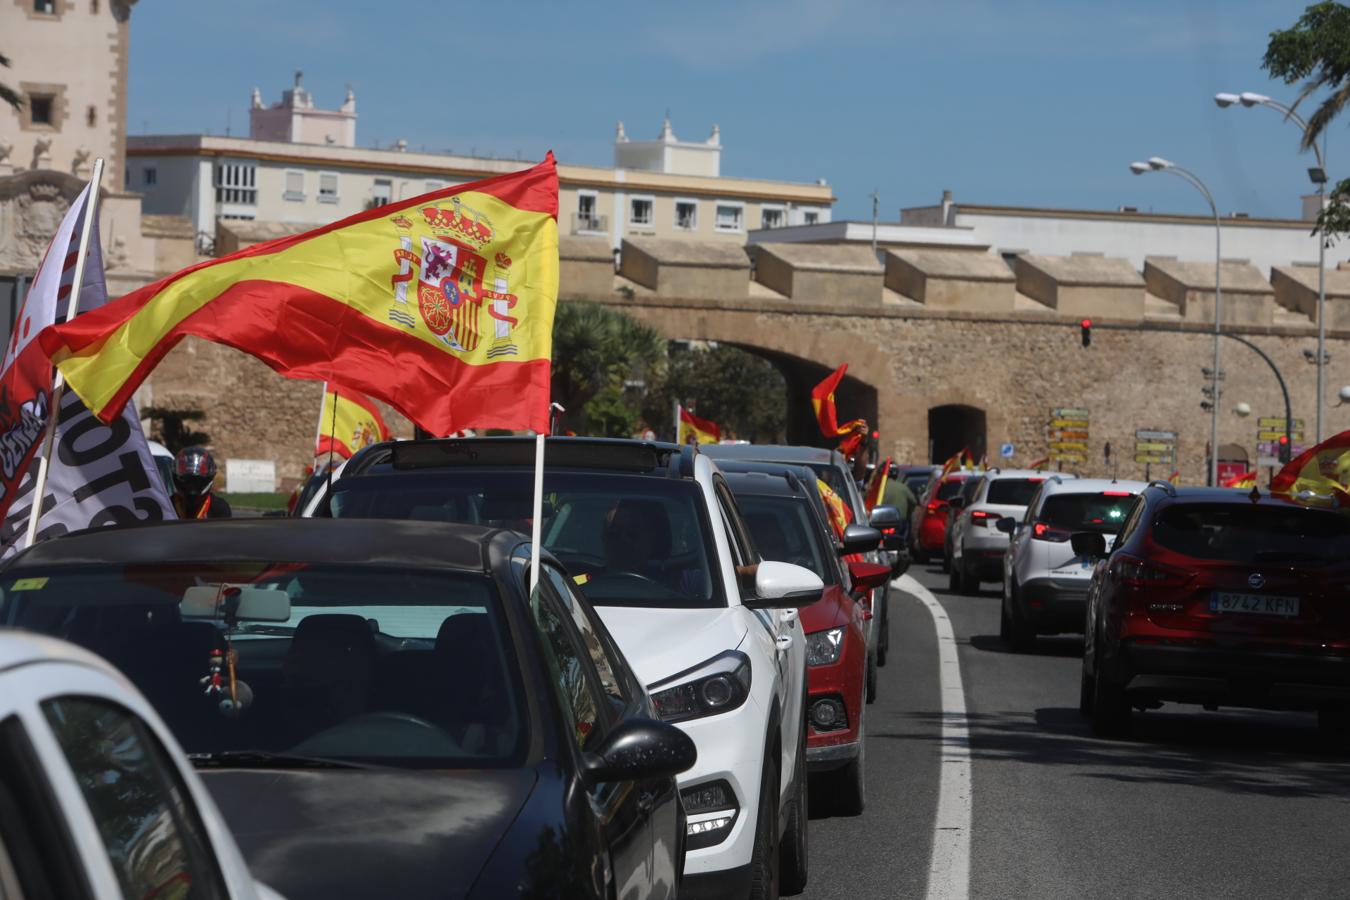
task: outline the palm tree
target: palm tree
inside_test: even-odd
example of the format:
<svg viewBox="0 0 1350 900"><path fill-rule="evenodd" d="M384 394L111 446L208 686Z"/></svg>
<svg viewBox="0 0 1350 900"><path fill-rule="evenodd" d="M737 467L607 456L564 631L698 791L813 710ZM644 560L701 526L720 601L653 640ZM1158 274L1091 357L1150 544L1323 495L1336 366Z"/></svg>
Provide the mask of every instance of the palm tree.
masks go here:
<svg viewBox="0 0 1350 900"><path fill-rule="evenodd" d="M1302 143L1304 151L1312 148L1325 128L1350 102L1350 7L1334 2L1320 2L1307 7L1298 22L1291 28L1271 33L1262 65L1272 77L1281 79L1287 84L1305 81L1294 104L1294 108L1318 91L1327 90L1331 92L1308 120Z"/></svg>
<svg viewBox="0 0 1350 900"><path fill-rule="evenodd" d="M21 95L16 91L5 84L0 83L0 101L17 110L21 108L23 103ZM0 67L9 68L11 64L8 58L0 53Z"/></svg>
<svg viewBox="0 0 1350 900"><path fill-rule="evenodd" d="M586 404L602 394L621 394L625 379L645 376L665 363L666 341L658 332L615 310L595 303L573 301L559 304L555 317L553 339L552 396L568 410L564 420L579 426L584 424Z"/></svg>

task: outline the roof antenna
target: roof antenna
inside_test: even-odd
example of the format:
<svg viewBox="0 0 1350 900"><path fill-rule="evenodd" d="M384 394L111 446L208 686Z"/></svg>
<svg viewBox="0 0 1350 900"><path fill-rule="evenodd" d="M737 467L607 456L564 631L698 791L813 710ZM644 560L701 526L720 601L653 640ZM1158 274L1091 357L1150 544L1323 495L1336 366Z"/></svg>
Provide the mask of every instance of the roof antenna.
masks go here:
<svg viewBox="0 0 1350 900"><path fill-rule="evenodd" d="M1250 493L1248 496L1254 502L1258 502L1261 496L1259 486L1254 484Z"/></svg>

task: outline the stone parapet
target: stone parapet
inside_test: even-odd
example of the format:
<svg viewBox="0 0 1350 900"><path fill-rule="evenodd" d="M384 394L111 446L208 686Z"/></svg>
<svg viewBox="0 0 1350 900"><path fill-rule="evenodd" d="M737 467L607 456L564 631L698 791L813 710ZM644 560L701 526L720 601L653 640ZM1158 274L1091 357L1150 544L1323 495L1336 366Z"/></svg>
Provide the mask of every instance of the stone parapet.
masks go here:
<svg viewBox="0 0 1350 900"><path fill-rule="evenodd" d="M1017 290L1058 312L1076 317L1108 317L1118 319L1143 319L1145 312L1145 281L1126 259L1084 255L1065 257L1049 257L1023 253L1017 257L1014 266Z"/></svg>
<svg viewBox="0 0 1350 900"><path fill-rule="evenodd" d="M561 236L559 240L560 274L560 296L571 299L601 298L612 294L614 289L614 256L609 244L604 238Z"/></svg>
<svg viewBox="0 0 1350 900"><path fill-rule="evenodd" d="M1215 293L1215 267L1212 263L1184 262L1168 257L1150 257L1145 260L1144 279L1149 292L1177 306L1183 319L1189 321L1214 321ZM1274 292L1271 284L1256 267L1246 261L1224 261L1222 265L1223 324L1269 326L1274 322Z"/></svg>
<svg viewBox="0 0 1350 900"><path fill-rule="evenodd" d="M885 286L932 309L963 310L979 312L1012 312L1015 300L1015 279L1013 273L1001 259L990 255L955 251L941 251L887 250L885 260Z"/></svg>
<svg viewBox="0 0 1350 900"><path fill-rule="evenodd" d="M1318 287L1318 269L1309 267L1298 266L1294 267L1275 267L1272 271L1272 284L1276 303L1281 307L1304 314L1315 324L1317 317ZM1350 269L1328 269L1325 274L1325 287L1327 327L1333 329L1350 329Z"/></svg>
<svg viewBox="0 0 1350 900"><path fill-rule="evenodd" d="M882 302L884 268L867 247L794 243L765 243L748 246L747 250L753 260L755 281L786 297L814 304L858 306L880 306Z"/></svg>
<svg viewBox="0 0 1350 900"><path fill-rule="evenodd" d="M622 241L620 275L665 297L697 297L732 300L745 298L749 295L750 263L744 247L724 243L652 238L633 238Z"/></svg>

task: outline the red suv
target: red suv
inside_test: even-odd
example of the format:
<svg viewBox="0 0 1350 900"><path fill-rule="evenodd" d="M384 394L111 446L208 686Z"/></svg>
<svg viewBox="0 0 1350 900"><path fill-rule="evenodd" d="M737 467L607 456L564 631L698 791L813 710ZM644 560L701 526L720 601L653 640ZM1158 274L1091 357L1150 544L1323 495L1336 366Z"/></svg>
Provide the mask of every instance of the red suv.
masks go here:
<svg viewBox="0 0 1350 900"><path fill-rule="evenodd" d="M975 473L963 472L951 472L942 478L933 480L912 515L911 528L912 555L914 560L921 564L928 562L931 557L943 557L946 547L945 543L950 500L961 492L963 483Z"/></svg>
<svg viewBox="0 0 1350 900"><path fill-rule="evenodd" d="M1155 708L1162 701L1199 704L1208 709L1234 706L1317 711L1323 732L1342 738L1350 731L1350 517L1341 512L1300 505L1282 497L1209 488L1180 489L1155 482L1139 496L1108 557L1103 534L1073 534L1073 551L1097 559L1088 592L1080 708L1100 736L1126 736L1133 709Z"/></svg>

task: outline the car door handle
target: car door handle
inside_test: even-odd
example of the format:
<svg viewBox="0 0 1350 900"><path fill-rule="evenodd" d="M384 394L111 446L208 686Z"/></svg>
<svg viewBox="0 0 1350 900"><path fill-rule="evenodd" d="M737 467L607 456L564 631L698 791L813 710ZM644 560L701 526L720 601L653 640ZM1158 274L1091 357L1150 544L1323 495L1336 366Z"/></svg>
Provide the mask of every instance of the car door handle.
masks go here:
<svg viewBox="0 0 1350 900"><path fill-rule="evenodd" d="M794 638L790 635L780 635L776 640L776 645L778 650L786 650L793 645Z"/></svg>

